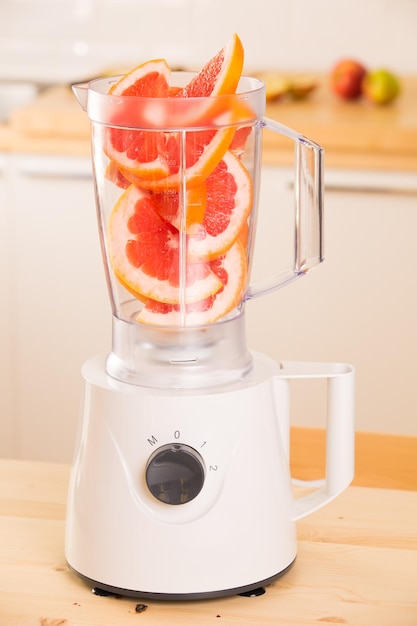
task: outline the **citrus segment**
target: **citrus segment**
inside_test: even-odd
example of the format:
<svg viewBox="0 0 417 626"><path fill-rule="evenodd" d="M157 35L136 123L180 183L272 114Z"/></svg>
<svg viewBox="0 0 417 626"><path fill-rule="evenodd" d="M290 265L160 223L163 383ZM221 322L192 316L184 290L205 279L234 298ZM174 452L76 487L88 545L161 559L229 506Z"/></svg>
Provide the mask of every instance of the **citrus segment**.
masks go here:
<svg viewBox="0 0 417 626"><path fill-rule="evenodd" d="M123 76L109 88L109 94L124 96L149 97L164 97L168 96L170 71L169 67L164 59L153 60L148 61L134 68Z"/></svg>
<svg viewBox="0 0 417 626"><path fill-rule="evenodd" d="M115 141L106 147L106 152L125 179L138 186L156 191L163 191L169 188L175 189L185 182L190 187L201 184L213 171L228 150L232 150L239 158L243 153L246 142L253 126L238 126L239 121L250 118L251 113L244 104L234 101L228 111L222 115L222 121L226 126L218 129L210 128L195 131L184 129L183 133L175 132L139 131L125 131L120 135L120 129L108 129L114 131ZM117 130L119 134L119 142L117 138Z"/></svg>
<svg viewBox="0 0 417 626"><path fill-rule="evenodd" d="M179 303L182 291L187 302L201 300L217 292L222 286L221 280L210 268L207 263L192 263L181 269L180 238L178 230L158 214L148 193L132 185L124 192L115 206L110 217L108 231L108 244L110 261L116 276L130 291L162 302ZM184 279L180 274L184 271Z"/></svg>
<svg viewBox="0 0 417 626"><path fill-rule="evenodd" d="M162 303L150 299L135 320L139 322L157 325L175 326L186 325L184 326L202 325L214 322L223 317L239 305L242 299L245 287L247 274L247 259L245 251L240 241L236 241L230 250L224 255L209 264L211 271L218 276L222 283L221 289L215 294L199 301L188 305L181 311L180 305Z"/></svg>
<svg viewBox="0 0 417 626"><path fill-rule="evenodd" d="M152 194L153 204L159 214L173 225L179 230L185 229L187 233L192 234L199 226L203 221L205 210L207 192L205 182L199 186L193 187L186 191L186 196L183 212L182 207L181 196L179 190L169 189L165 192L155 193ZM114 161L110 161L105 171L105 178L122 189L127 189L132 183L127 179L123 175Z"/></svg>
<svg viewBox="0 0 417 626"><path fill-rule="evenodd" d="M234 34L226 46L219 51L200 71L190 82L187 86L175 93L175 97L204 97L235 93L238 84L242 73L244 58L244 50L241 42L237 34Z"/></svg>
<svg viewBox="0 0 417 626"><path fill-rule="evenodd" d="M107 155L119 168L125 177L158 179L167 177L170 172L169 166L160 149L160 133L153 131L134 130L115 128L111 127L107 129L107 141L104 148Z"/></svg>
<svg viewBox="0 0 417 626"><path fill-rule="evenodd" d="M187 248L188 258L201 261L215 259L229 249L237 238L250 213L252 206L252 186L250 176L243 164L230 150L206 181L207 196L205 214L200 228L190 235Z"/></svg>
<svg viewBox="0 0 417 626"><path fill-rule="evenodd" d="M248 125L246 126L242 126L237 129L234 136L230 146L230 150L234 152L239 158L243 154L247 140L252 130L252 126Z"/></svg>
<svg viewBox="0 0 417 626"><path fill-rule="evenodd" d="M133 183L144 188L162 191L167 188L178 188L185 179L188 186L200 185L213 171L229 147L235 134L235 129L232 125L218 130L185 131L182 140L179 133L147 131L125 131L126 143L113 144L107 148L106 152L110 159L116 163L124 176Z"/></svg>
<svg viewBox="0 0 417 626"><path fill-rule="evenodd" d="M159 133L128 128L127 117L139 118L145 114L133 99L131 104L138 113L126 111L126 99L125 104L120 108L120 112L112 118L113 126L106 128L106 139L104 150L108 157L116 163L137 175L156 178L169 175L169 169L167 165L161 158L158 145ZM165 60L153 60L145 63L135 68L126 74L110 87L109 94L117 96L123 96L147 98L168 98L170 70Z"/></svg>
<svg viewBox="0 0 417 626"><path fill-rule="evenodd" d="M252 194L251 176L240 160L256 117L243 98L235 95L243 67L243 48L238 36L234 35L227 45L215 55L185 87L170 86L170 69L164 60L150 61L135 68L112 85L108 93L115 97L114 117L103 133L103 150L110 160L104 176L124 191L110 214L107 231L109 260L118 283L143 304L137 322L178 326L210 323L226 315L241 303L246 283L248 263L245 247L248 239Z"/></svg>
<svg viewBox="0 0 417 626"><path fill-rule="evenodd" d="M133 113L127 110L129 104L125 102L120 112L128 117L113 120L114 126L108 128L105 152L110 159L116 163L124 177L136 185L156 190L180 186L181 172L185 167L185 175L188 186L201 184L213 171L233 141L238 123L254 118L254 114L244 102L228 97L235 93L243 67L243 47L238 36L234 35L227 45L210 60L188 85L182 88L169 86L168 82L170 73L166 62L162 60L151 61L135 68L115 83L110 90L110 94L126 96L140 96L145 99L140 105L132 98ZM183 133L163 132L161 127L171 125L184 128ZM149 130L158 126L155 120L160 120L160 130ZM191 127L208 128L201 130L185 130ZM225 94L219 99L208 97ZM117 127L130 125L130 129Z"/></svg>

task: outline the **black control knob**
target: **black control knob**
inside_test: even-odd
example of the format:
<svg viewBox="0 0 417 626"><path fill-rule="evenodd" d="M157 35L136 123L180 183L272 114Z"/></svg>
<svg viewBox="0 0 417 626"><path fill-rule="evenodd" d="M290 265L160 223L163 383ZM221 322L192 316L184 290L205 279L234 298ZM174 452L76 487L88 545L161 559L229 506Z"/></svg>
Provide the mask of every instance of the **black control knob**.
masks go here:
<svg viewBox="0 0 417 626"><path fill-rule="evenodd" d="M204 466L201 456L194 448L183 444L171 443L157 449L149 459L146 470L146 481L149 489L153 496L162 502L173 505L184 504L194 499L202 489L204 481Z"/></svg>

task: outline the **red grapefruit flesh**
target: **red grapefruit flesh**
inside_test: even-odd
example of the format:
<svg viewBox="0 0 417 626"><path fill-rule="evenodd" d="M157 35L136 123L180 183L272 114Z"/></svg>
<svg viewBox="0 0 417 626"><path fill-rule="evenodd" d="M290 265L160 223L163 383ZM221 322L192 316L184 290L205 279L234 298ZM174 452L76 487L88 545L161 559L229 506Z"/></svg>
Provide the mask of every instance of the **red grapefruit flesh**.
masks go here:
<svg viewBox="0 0 417 626"><path fill-rule="evenodd" d="M138 316L136 321L155 325L174 326L185 326L202 325L214 322L225 316L241 303L244 293L247 275L247 259L245 249L238 240L227 253L209 264L211 271L216 274L222 283L221 289L215 294L199 301L188 305L182 310L179 305L167 304L152 300L148 301Z"/></svg>
<svg viewBox="0 0 417 626"><path fill-rule="evenodd" d="M233 245L250 214L252 207L252 188L251 177L242 163L230 150L206 181L207 196L204 217L200 227L189 237L187 251L189 259L201 261L214 259L223 254Z"/></svg>
<svg viewBox="0 0 417 626"><path fill-rule="evenodd" d="M158 214L148 193L132 185L123 194L115 206L110 217L108 231L108 245L110 261L116 276L130 291L145 297L168 303L178 303L183 292L188 303L201 300L214 294L223 286L216 274L212 271L207 263L181 263L182 256L180 252L181 240L178 230Z"/></svg>
<svg viewBox="0 0 417 626"><path fill-rule="evenodd" d="M238 84L242 73L244 58L244 50L240 39L235 33L226 46L219 51L200 71L190 82L187 86L175 93L175 97L204 97L235 93Z"/></svg>

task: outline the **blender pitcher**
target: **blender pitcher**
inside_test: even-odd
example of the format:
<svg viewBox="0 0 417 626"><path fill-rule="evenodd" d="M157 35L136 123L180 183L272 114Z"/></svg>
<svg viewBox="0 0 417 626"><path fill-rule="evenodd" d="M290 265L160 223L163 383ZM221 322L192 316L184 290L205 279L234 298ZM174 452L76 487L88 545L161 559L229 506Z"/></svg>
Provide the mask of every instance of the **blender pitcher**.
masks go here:
<svg viewBox="0 0 417 626"><path fill-rule="evenodd" d="M120 380L154 386L208 386L240 378L250 367L251 358L245 346L242 312L245 300L266 293L304 274L322 260L322 151L320 147L272 121L263 120L265 98L264 85L254 78L242 78L239 95L202 98L145 98L107 95L114 79L99 80L74 89L91 119L94 168L101 241L113 312L113 349L107 361L107 373ZM290 136L296 141L296 225L294 266L255 284L248 285L254 244L260 176L262 130L265 126ZM172 72L172 84L180 86L190 81L189 72Z"/></svg>
<svg viewBox="0 0 417 626"><path fill-rule="evenodd" d="M67 562L81 576L101 590L129 595L167 599L194 599L248 592L273 581L290 567L296 558L296 520L328 502L349 484L353 475L353 368L345 364L281 363L247 349L244 325L244 303L301 277L322 262L323 148L292 130L265 117L265 89L261 80L243 76L235 96L154 98L117 95L116 78L99 79L72 87L91 122L93 164L100 238L113 315L112 351L106 356L94 357L82 367L85 386L81 424L69 492L66 541ZM265 128L294 140L294 252L292 265L254 282L250 281L260 186L262 133ZM325 378L328 382L326 477L310 496L293 499L289 466L289 380L293 378ZM189 72L172 72L172 94L191 80ZM261 540L251 541L254 532Z"/></svg>

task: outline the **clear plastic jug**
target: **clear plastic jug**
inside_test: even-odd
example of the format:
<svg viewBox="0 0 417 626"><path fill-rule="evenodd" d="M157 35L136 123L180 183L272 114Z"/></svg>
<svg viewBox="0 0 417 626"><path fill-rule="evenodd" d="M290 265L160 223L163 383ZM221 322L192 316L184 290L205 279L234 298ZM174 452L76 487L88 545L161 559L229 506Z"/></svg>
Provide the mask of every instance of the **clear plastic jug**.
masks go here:
<svg viewBox="0 0 417 626"><path fill-rule="evenodd" d="M320 146L288 128L265 118L265 86L256 78L242 77L236 94L210 97L178 97L156 98L112 95L109 91L118 78L99 79L72 87L91 122L93 162L100 236L113 313L113 348L107 364L108 373L121 380L157 385L167 372L166 365L176 364L176 369L215 383L224 376L220 369L241 377L250 366L250 355L246 349L242 315L245 301L278 288L303 275L323 260L322 246L323 151ZM294 140L294 253L291 267L277 268L272 275L252 283L250 278L255 236L261 173L262 132L266 128ZM171 72L172 90L189 83L193 75L187 72Z"/></svg>

